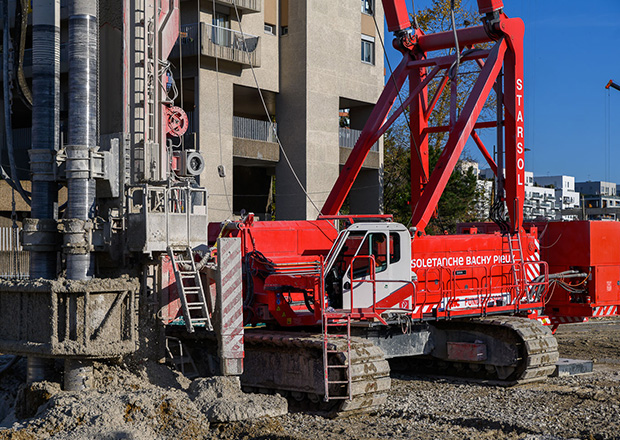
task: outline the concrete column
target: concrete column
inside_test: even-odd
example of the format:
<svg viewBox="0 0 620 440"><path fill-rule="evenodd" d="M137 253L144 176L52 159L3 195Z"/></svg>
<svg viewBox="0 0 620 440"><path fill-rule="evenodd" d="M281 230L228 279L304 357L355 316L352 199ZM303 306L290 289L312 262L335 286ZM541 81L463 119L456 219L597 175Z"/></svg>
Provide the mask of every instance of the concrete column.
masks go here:
<svg viewBox="0 0 620 440"><path fill-rule="evenodd" d="M201 185L207 188L209 192L208 208L209 222L220 221L232 218L233 185L233 85L228 76L220 72L219 79L214 71L203 69L199 71L201 88L197 93L199 98L197 107L201 108L199 121L200 139L200 145L199 149L205 160L205 168L201 176ZM221 164L226 174L224 178L220 177L218 168ZM218 85L219 87L219 100L218 97ZM210 111L204 111L207 107Z"/></svg>
<svg viewBox="0 0 620 440"><path fill-rule="evenodd" d="M307 68L306 49L308 40L306 16L308 7L307 2L289 2L288 20L290 25L288 35L280 39L280 93L277 97L277 114L279 137L293 167L303 186L307 186L307 121L308 117L307 100ZM276 216L278 220L287 220L306 219L307 209L305 196L285 159L282 156L276 168Z"/></svg>

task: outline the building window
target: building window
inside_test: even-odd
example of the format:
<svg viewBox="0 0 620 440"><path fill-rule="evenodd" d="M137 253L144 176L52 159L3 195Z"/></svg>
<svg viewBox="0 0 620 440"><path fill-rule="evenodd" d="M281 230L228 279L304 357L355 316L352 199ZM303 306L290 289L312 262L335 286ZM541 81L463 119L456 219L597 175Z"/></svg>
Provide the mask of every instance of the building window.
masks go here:
<svg viewBox="0 0 620 440"><path fill-rule="evenodd" d="M273 25L265 23L264 26L264 32L267 34L272 35L276 35L276 27Z"/></svg>
<svg viewBox="0 0 620 440"><path fill-rule="evenodd" d="M288 26L281 26L281 31L280 35L283 36L288 35Z"/></svg>
<svg viewBox="0 0 620 440"><path fill-rule="evenodd" d="M212 40L215 44L223 46L229 47L231 43L231 37L232 35L230 29L231 28L229 16L225 14L217 13L213 16L213 31Z"/></svg>
<svg viewBox="0 0 620 440"><path fill-rule="evenodd" d="M375 42L373 37L362 35L361 46L361 58L362 62L368 63L374 65L375 61Z"/></svg>
<svg viewBox="0 0 620 440"><path fill-rule="evenodd" d="M374 13L374 0L362 0L361 3L361 12L369 15L373 15Z"/></svg>

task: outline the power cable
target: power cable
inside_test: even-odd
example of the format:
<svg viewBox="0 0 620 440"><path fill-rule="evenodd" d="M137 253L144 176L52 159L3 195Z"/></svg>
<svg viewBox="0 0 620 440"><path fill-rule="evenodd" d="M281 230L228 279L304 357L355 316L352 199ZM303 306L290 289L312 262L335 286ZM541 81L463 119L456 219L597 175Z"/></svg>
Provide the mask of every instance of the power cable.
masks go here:
<svg viewBox="0 0 620 440"><path fill-rule="evenodd" d="M253 78L255 83L266 115L269 121L276 140L279 146L280 151L284 157L287 164L298 184L304 193L306 197L319 214L322 215L321 211L314 202L309 195L295 171L282 145L273 122L271 118L265 102L262 90L259 85L253 64L252 63L248 55L248 63L250 66ZM236 2L236 0L233 0L233 3L243 43L243 48L247 49L246 39L242 27L241 21Z"/></svg>
<svg viewBox="0 0 620 440"><path fill-rule="evenodd" d="M9 177L3 169L1 170L2 176L9 184L12 188L16 189L27 204L31 204L30 198L28 194L22 186L17 174L16 165L14 158L11 104L11 77L10 73L12 64L10 58L12 54L12 49L10 39L9 16L9 11L8 2L3 2L2 8L3 18L3 48L2 52L3 66L3 101L5 132L5 143L7 147L11 176Z"/></svg>
<svg viewBox="0 0 620 440"><path fill-rule="evenodd" d="M180 92L180 104L181 108L184 108L183 82L183 66L182 41L180 38L179 45L179 58ZM179 37L181 37L181 31L182 29L181 24L181 20L179 20ZM173 78L173 88L176 89L176 85ZM171 64L167 61L168 65L164 67L169 68L169 64ZM176 99L176 95L172 100L174 101ZM163 89L166 90L166 87ZM178 89L177 92L178 94Z"/></svg>
<svg viewBox="0 0 620 440"><path fill-rule="evenodd" d="M375 15L373 13L373 19L377 33L381 45L387 62L390 73L390 78L392 79L401 107L403 106L403 101L400 95L400 91L393 75L393 70L387 54L382 36L377 23ZM428 176L426 174L422 158L420 149L415 139L413 132L411 128L410 120L408 115L403 109L403 115L405 118L410 135L410 139L416 151L422 173L425 180L428 180Z"/></svg>
<svg viewBox="0 0 620 440"><path fill-rule="evenodd" d="M28 11L30 2L26 0L21 0L21 25L20 38L17 76L19 85L27 105L31 108L32 106L32 94L30 90L24 73L23 66L27 32L28 18Z"/></svg>
<svg viewBox="0 0 620 440"><path fill-rule="evenodd" d="M451 21L453 33L455 41L456 59L455 64L452 65L450 69L450 78L452 82L455 79L459 69L461 57L457 31L455 17L455 0L451 0Z"/></svg>
<svg viewBox="0 0 620 440"><path fill-rule="evenodd" d="M611 104L610 89L606 89L605 112L605 146L604 159L605 163L604 165L605 181L610 181L611 146Z"/></svg>

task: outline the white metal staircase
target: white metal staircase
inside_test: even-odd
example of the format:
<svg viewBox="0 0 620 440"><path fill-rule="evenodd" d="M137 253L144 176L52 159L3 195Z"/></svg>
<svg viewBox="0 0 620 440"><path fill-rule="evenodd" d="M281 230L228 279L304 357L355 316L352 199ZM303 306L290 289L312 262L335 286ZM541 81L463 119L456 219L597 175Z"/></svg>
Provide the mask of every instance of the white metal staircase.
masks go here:
<svg viewBox="0 0 620 440"><path fill-rule="evenodd" d="M189 333L195 332L195 326L203 326L208 330L213 330L212 324L207 305L207 302L199 272L196 267L191 248L189 246L181 248L176 248L168 246L168 253L173 266L178 294L181 301L182 309L186 327Z"/></svg>
<svg viewBox="0 0 620 440"><path fill-rule="evenodd" d="M332 313L324 311L322 320L323 336L323 355L325 392L324 397L325 401L334 400L352 400L351 353L351 316L347 313ZM346 360L344 364L329 363L331 355L342 352L342 341L346 341ZM339 389L346 385L348 393L344 394L340 393L332 395L334 389ZM344 374L338 374L338 370L344 371Z"/></svg>

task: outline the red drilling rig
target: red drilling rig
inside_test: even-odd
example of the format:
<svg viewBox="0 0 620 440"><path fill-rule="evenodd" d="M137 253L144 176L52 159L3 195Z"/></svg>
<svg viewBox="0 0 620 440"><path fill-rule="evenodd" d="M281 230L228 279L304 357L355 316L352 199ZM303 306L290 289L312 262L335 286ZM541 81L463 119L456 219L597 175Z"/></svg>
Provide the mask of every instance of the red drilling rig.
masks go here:
<svg viewBox="0 0 620 440"><path fill-rule="evenodd" d="M31 254L31 282L0 280L0 352L28 356L28 381L45 380L50 359L65 359L65 389L78 390L86 387L94 359L116 358L138 352L145 357L162 358L161 330L166 330L169 354L186 347L192 358L171 355L176 366L196 366L199 374L239 375L246 389L286 394L293 406L325 414L371 410L385 401L390 385L390 369L464 376L493 383L512 384L545 379L555 368L559 353L551 330L561 323L583 321L592 316L617 315L620 298L620 222L576 222L524 223L524 136L523 21L505 15L502 0L478 0L482 25L427 35L411 23L404 0L382 0L387 22L402 60L390 77L317 220L260 222L251 213L241 220L207 225L207 191L196 184L205 163L197 150L169 141L182 136L189 120L173 101L169 56L179 35L179 1L145 2L139 7L123 1L123 36L116 48L124 67L116 76L122 101L122 132L96 138L96 113L118 108L118 100L108 100L98 108L97 83L90 66L99 64L96 40L97 6L91 2L72 0L69 33L71 89L68 124L70 137L63 150L49 144L48 139L58 139L60 82L60 26L59 2L38 1L34 42L38 59L34 97L45 102L33 106L33 145L31 149L33 216L24 222L23 245ZM411 227L397 223L388 215L344 216L338 214L372 146L408 108L411 133ZM492 223L462 226L460 235L427 236L425 230L468 139L472 138L496 174L496 196L491 211ZM451 107L449 125L430 126L433 111L448 84ZM457 106L461 64L479 73L462 107ZM429 162L429 134L447 133L440 159L432 171ZM475 129L497 127L497 164L491 157ZM493 89L497 99L497 120L480 121L480 114ZM59 182L69 187L67 211L60 219L55 194ZM196 247L210 245L205 257L197 258ZM406 83L409 97L396 102ZM57 277L64 266L67 279Z"/></svg>
<svg viewBox="0 0 620 440"><path fill-rule="evenodd" d="M222 261L237 253L238 279L211 276L208 282L227 305L227 294L242 305L246 333L230 328L227 333L238 337L233 358L245 357L242 383L249 389L282 391L303 408L330 413L374 408L386 399L390 366L411 372L430 371L506 384L542 380L554 371L558 358L557 343L548 326L555 330L560 323L584 321L591 316L617 314L620 297L620 249L606 245L620 238L620 224L596 222L553 222L546 224L524 224L524 139L523 21L506 15L501 0L478 0L482 25L428 35L412 25L404 0L382 0L389 29L395 36L393 44L404 56L386 86L316 221L257 222L251 214L240 221L210 226L210 245L216 245L219 271L227 264ZM409 107L411 140L412 223L410 228L391 221L391 216L344 216L338 215L370 148ZM473 138L497 176L497 195L490 213L494 223L470 225L457 235L428 236L424 231L469 138ZM478 76L463 107L457 113L458 76L454 75L455 66L468 63L479 68ZM451 122L446 126L429 126L430 117L450 78ZM429 167L428 135L439 132L449 133L435 169ZM497 126L498 160L497 164L474 130ZM484 105L493 89L498 97L497 121L478 121ZM197 358L204 344L184 338ZM408 79L409 96L395 106L396 99ZM429 83L440 79L431 96ZM444 49L454 49L450 55L437 54ZM169 319L174 319L176 310L170 307ZM231 250L229 239L239 239ZM237 288L224 289L223 283Z"/></svg>

